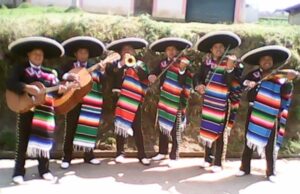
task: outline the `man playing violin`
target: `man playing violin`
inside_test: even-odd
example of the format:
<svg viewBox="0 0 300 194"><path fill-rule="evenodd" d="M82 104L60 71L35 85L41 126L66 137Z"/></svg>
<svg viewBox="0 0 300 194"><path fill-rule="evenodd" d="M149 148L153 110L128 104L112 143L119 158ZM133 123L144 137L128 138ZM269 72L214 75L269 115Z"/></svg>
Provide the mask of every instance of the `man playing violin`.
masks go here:
<svg viewBox="0 0 300 194"><path fill-rule="evenodd" d="M218 172L222 170L222 165L221 163L224 146L224 135L225 129L227 134L233 126L239 104L241 94L241 90L239 81L243 68L240 66L235 64L236 58L234 55L228 56L228 50L232 49L240 45L241 41L237 35L228 31L218 31L209 33L199 39L196 46L200 51L207 53L205 56L199 71L194 76L194 86L196 91L201 95L203 95L202 118L200 124L200 133L199 140L205 147L205 156L201 167L212 171L213 172ZM215 144L215 152L213 158L213 147Z"/></svg>
<svg viewBox="0 0 300 194"><path fill-rule="evenodd" d="M192 46L192 42L181 38L171 37L169 38L163 38L154 42L150 45L150 49L157 52L165 52L166 59L162 60L158 66L151 73L148 78L152 84L156 81L158 76L160 76L160 98L158 104L158 109L157 114L159 129L159 153L151 159L155 161L158 161L166 158L169 151L168 147L169 141L169 137L171 137L172 143L172 147L169 156L170 159L169 164L169 168L175 165L179 158L179 143L181 134L186 125L185 115L192 82L192 76L187 67L191 62L184 56L176 57L179 55L179 51Z"/></svg>
<svg viewBox="0 0 300 194"><path fill-rule="evenodd" d="M243 176L251 173L251 159L254 150L257 150L259 155L266 158L267 163L266 174L267 178L272 182L276 182L275 169L275 163L278 151L282 144L288 113L288 109L290 105L293 88L292 80L296 78L297 74L295 71L287 71L287 73L272 72L272 67L281 64L285 64L291 55L290 51L284 47L275 45L271 46L266 46L255 49L242 56L242 61L251 65L259 65L259 68L247 74L243 82L244 87L248 88L247 98L249 102L248 116L247 116L245 128L245 141L244 150L242 156L242 161L240 170L235 176Z"/></svg>

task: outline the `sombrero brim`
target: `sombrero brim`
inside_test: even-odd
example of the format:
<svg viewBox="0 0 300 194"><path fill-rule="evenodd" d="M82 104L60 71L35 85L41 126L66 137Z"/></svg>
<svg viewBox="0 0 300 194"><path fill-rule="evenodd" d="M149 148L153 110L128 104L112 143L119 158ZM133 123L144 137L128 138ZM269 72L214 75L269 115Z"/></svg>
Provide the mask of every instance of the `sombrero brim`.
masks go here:
<svg viewBox="0 0 300 194"><path fill-rule="evenodd" d="M61 44L54 40L49 38L35 36L37 37L29 37L21 38L9 44L8 48L10 52L14 53L14 54L26 57L28 53L34 49L42 49L44 53L44 57L47 58L51 58L60 57L64 55L64 49Z"/></svg>
<svg viewBox="0 0 300 194"><path fill-rule="evenodd" d="M99 40L93 37L85 36L76 36L78 37L73 37L64 41L62 44L65 50L65 55L72 57L74 57L74 54L78 49L83 48L88 49L89 51L89 57L92 58L99 56L101 56L106 49L103 43Z"/></svg>
<svg viewBox="0 0 300 194"><path fill-rule="evenodd" d="M229 45L229 49L233 49L240 45L241 44L241 40L239 36L232 32L228 31L216 31L218 32L214 32L208 33L199 39L195 45L198 50L206 53L210 52L211 49L214 44L218 43L222 43L226 49Z"/></svg>
<svg viewBox="0 0 300 194"><path fill-rule="evenodd" d="M251 65L259 65L259 61L261 57L266 56L271 56L273 59L273 64L275 64L275 65L284 63L291 57L291 53L290 50L282 46L274 45L270 46L266 46L255 49L250 51L242 56L241 59L244 63Z"/></svg>
<svg viewBox="0 0 300 194"><path fill-rule="evenodd" d="M192 45L193 44L189 41L185 39L181 38L176 38L171 37L167 38L163 38L158 40L154 42L150 45L150 49L157 52L165 52L165 50L167 47L172 46L176 47L178 50L182 50L186 48L190 48Z"/></svg>
<svg viewBox="0 0 300 194"><path fill-rule="evenodd" d="M121 51L122 47L126 45L130 45L131 46L135 49L141 49L148 46L148 42L146 40L139 38L125 38L121 39L114 41L107 45L107 50L112 50L117 52Z"/></svg>

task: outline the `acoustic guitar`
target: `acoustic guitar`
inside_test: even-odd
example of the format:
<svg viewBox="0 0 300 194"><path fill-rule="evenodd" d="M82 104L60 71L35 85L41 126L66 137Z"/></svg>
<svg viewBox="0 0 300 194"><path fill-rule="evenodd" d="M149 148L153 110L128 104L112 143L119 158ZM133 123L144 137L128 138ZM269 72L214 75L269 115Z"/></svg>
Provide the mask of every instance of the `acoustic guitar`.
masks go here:
<svg viewBox="0 0 300 194"><path fill-rule="evenodd" d="M92 72L99 68L99 67L120 59L120 55L117 53L113 53L109 55L103 60L98 63L87 69L85 68L74 68L67 73L71 73L76 74L79 76L79 89L72 89L67 92L61 97L57 99L54 100L54 104L55 112L58 114L65 114L67 113L74 108L77 104L81 102L83 97L88 94L89 91L91 91L93 82L92 78L90 74Z"/></svg>
<svg viewBox="0 0 300 194"><path fill-rule="evenodd" d="M42 92L38 95L36 96L32 96L27 93L21 94L23 95L16 94L16 93L9 90L6 90L6 98L7 104L10 109L11 110L17 113L24 113L29 111L36 106L43 104L45 102L46 94L52 92L57 91L59 88L59 84L58 86L48 87L47 88L40 82L34 82L30 84L32 85L36 85Z"/></svg>

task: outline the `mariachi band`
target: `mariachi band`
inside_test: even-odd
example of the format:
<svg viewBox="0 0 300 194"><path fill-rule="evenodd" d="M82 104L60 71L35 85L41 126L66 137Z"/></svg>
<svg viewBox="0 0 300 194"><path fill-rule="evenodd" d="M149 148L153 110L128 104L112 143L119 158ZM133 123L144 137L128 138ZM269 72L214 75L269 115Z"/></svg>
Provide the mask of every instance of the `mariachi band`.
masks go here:
<svg viewBox="0 0 300 194"><path fill-rule="evenodd" d="M9 108L17 113L17 140L13 183L20 184L24 183L26 155L38 160L38 170L41 178L50 181L55 179L49 168L50 151L53 146L53 134L55 130L55 114L65 114L65 130L61 168L68 169L71 163L73 150L84 152L84 162L97 166L101 162L93 155L102 121L103 105L103 81L107 76L113 80L112 93L114 116L113 130L116 136L117 149L115 161L122 164L125 160L124 144L128 136L134 136L139 162L144 165L150 165L151 161L159 161L167 158L169 150L169 140L172 144L168 166L173 167L179 159L179 147L182 133L186 127L186 111L191 94L195 93L202 98L201 117L199 124L199 142L203 145L205 152L204 160L200 167L215 173L222 171L222 157L226 154L227 138L235 122L243 91L247 93L249 104L245 128L245 141L241 167L235 176L243 176L251 173L250 161L254 150L267 159L266 177L271 181L276 181L275 164L278 151L282 145L289 108L293 91L293 81L299 76L297 71L282 68L289 60L291 53L287 48L277 45L264 46L250 51L238 59L232 51L242 43L240 37L231 31L218 31L208 33L199 39L194 48L205 54L196 73L190 71L191 62L185 51L192 48L192 43L186 39L175 37L162 38L152 43L148 48L157 53L163 53L165 57L152 71L142 59L136 57L139 50L147 48L148 43L145 39L130 37L113 41L106 46L99 40L93 37L85 36L73 37L60 43L50 38L35 36L18 39L9 45L10 52L26 59L25 63L16 65L8 77L6 97ZM159 129L159 151L154 157L148 158L145 153L142 126L142 105L148 89L154 86L159 86L159 99L157 103L156 123ZM72 62L60 66L56 69L42 66L44 59L60 57L64 55L73 58ZM259 67L243 77L244 64ZM95 64L90 63L89 59L102 56L104 53L108 55L105 59Z"/></svg>

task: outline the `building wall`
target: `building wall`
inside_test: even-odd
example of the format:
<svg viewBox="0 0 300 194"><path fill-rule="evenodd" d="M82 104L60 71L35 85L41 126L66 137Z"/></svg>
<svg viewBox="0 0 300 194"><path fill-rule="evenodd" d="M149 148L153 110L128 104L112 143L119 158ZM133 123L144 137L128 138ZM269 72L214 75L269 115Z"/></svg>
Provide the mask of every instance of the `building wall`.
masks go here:
<svg viewBox="0 0 300 194"><path fill-rule="evenodd" d="M153 3L152 16L156 18L166 19L177 20L185 20L187 0L153 0Z"/></svg>
<svg viewBox="0 0 300 194"><path fill-rule="evenodd" d="M235 3L234 18L234 23L244 23L245 19L245 13L246 5L245 0L236 0Z"/></svg>
<svg viewBox="0 0 300 194"><path fill-rule="evenodd" d="M132 15L134 12L134 0L89 0L82 0L80 4L83 10L98 13L102 13L126 15Z"/></svg>
<svg viewBox="0 0 300 194"><path fill-rule="evenodd" d="M29 0L27 1L34 5L47 6L52 5L62 7L70 7L72 4L72 0L42 0L44 1L38 0Z"/></svg>
<svg viewBox="0 0 300 194"><path fill-rule="evenodd" d="M29 0L28 2L32 3L33 5L37 5L44 6L53 5L63 7L69 7L72 5L76 5L78 6L85 11L98 13L111 14L130 15L134 13L134 0Z"/></svg>
<svg viewBox="0 0 300 194"><path fill-rule="evenodd" d="M290 13L289 16L288 20L290 24L299 25L300 25L300 12L296 13Z"/></svg>
<svg viewBox="0 0 300 194"><path fill-rule="evenodd" d="M259 10L256 9L250 5L246 5L246 6L244 14L244 22L247 23L254 23L258 21L259 19Z"/></svg>

